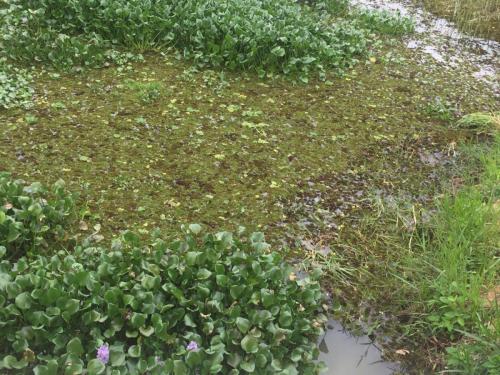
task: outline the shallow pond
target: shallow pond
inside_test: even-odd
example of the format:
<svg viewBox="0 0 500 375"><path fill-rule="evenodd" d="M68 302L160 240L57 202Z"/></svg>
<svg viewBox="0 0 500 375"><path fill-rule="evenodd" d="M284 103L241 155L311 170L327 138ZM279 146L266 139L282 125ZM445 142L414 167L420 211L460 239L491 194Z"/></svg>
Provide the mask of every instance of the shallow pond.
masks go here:
<svg viewBox="0 0 500 375"><path fill-rule="evenodd" d="M401 373L398 364L384 361L380 350L372 340L367 336L354 336L345 330L339 322L330 319L327 325L327 330L324 336L320 340L319 348L321 352L319 359L328 366L328 370L322 374L329 375L390 375L396 373Z"/></svg>

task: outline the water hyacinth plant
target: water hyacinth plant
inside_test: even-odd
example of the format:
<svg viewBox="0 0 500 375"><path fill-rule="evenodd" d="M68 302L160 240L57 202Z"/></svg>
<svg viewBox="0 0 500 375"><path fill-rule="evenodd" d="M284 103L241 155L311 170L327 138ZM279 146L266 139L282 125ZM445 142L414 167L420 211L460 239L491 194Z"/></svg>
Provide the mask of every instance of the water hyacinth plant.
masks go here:
<svg viewBox="0 0 500 375"><path fill-rule="evenodd" d="M278 254L270 250L261 233L255 233L246 238L237 239L227 232L203 235L199 224L186 227L184 239L168 243L158 237L144 245L134 233L127 232L108 249L93 247L89 244L75 248L72 252L61 251L50 257L21 258L15 264L4 259L0 264L0 326L3 334L0 338L0 368L2 373L29 373L42 374L72 373L104 374L239 374L248 373L271 374L318 374L322 366L315 362L318 352L316 341L326 319L323 314L322 295L318 281L319 272L314 272L304 279L289 277L294 271Z"/></svg>
<svg viewBox="0 0 500 375"><path fill-rule="evenodd" d="M69 220L74 213L75 201L75 195L68 192L63 181L58 181L49 189L39 183L28 184L21 180L13 180L9 174L0 172L0 245L6 248L8 258L13 258L21 256L27 251L31 251L36 248L39 252L44 248L48 247L49 241L53 247L57 240L62 239L65 235Z"/></svg>
<svg viewBox="0 0 500 375"><path fill-rule="evenodd" d="M139 52L174 47L179 56L192 60L199 65L206 65L230 69L243 69L257 71L261 76L272 73L291 74L305 81L311 73L319 73L322 77L328 68L340 73L353 65L367 50L374 31L384 33L400 26L401 20L388 15L370 18L366 12L362 14L362 19L370 19L360 22L353 20L361 17L358 13L348 14L346 0L329 0L318 2L308 2L310 7L294 0L162 0L154 1L132 0L83 1L60 0L29 1L9 0L2 8L0 0L0 43L3 47L3 54L10 59L29 61L41 61L57 67L69 68L103 64L112 50L127 49ZM371 27L381 23L385 27Z"/></svg>
<svg viewBox="0 0 500 375"><path fill-rule="evenodd" d="M103 364L107 364L109 360L109 346L107 345L102 345L98 348L97 355L97 359L99 359Z"/></svg>
<svg viewBox="0 0 500 375"><path fill-rule="evenodd" d="M6 109L16 107L21 107L28 108L32 104L31 102L34 91L31 86L32 82L32 78L29 72L24 69L16 68L11 65L6 63L4 59L0 58L0 109Z"/></svg>

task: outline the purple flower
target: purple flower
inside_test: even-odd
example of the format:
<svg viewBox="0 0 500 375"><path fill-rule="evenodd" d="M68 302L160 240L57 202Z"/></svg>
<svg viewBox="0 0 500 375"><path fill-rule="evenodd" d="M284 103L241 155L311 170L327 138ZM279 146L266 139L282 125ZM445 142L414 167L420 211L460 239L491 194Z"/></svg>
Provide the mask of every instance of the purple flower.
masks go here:
<svg viewBox="0 0 500 375"><path fill-rule="evenodd" d="M104 344L99 347L97 351L97 359L98 359L104 364L106 364L109 360L109 346L106 344Z"/></svg>
<svg viewBox="0 0 500 375"><path fill-rule="evenodd" d="M163 362L160 356L156 356L155 359L156 364L160 366L164 366L165 364L164 360Z"/></svg>
<svg viewBox="0 0 500 375"><path fill-rule="evenodd" d="M190 341L186 348L189 351L196 351L198 350L198 346L197 342L193 341Z"/></svg>

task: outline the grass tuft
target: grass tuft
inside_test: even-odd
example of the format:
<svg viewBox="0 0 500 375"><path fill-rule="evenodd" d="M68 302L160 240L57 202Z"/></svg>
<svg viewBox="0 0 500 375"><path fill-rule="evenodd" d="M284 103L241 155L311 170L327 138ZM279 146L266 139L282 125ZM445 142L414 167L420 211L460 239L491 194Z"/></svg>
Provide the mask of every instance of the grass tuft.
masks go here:
<svg viewBox="0 0 500 375"><path fill-rule="evenodd" d="M486 133L493 134L496 132L500 132L500 113L483 113L479 112L467 115L461 118L456 124L455 128L469 129L473 130L479 133Z"/></svg>

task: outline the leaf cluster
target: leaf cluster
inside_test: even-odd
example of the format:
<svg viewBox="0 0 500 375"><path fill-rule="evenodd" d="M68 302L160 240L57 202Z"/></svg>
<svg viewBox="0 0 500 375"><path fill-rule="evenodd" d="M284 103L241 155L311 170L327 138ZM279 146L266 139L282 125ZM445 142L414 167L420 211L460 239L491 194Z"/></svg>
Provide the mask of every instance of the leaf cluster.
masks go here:
<svg viewBox="0 0 500 375"><path fill-rule="evenodd" d="M328 68L340 73L356 63L358 58L367 52L371 31L385 31L400 23L387 15L368 18L368 12L361 13L365 21L356 22L348 14L346 1L332 0L316 2L311 6L304 6L293 0L162 0L154 1L132 0L21 0L11 0L0 11L0 41L8 58L30 61L39 61L66 68L102 64L110 50L122 49L142 51L175 46L180 56L193 60L198 64L233 69L246 69L258 72L261 76L274 73L295 75L305 81L313 71L323 77ZM374 28L373 24L385 26Z"/></svg>
<svg viewBox="0 0 500 375"><path fill-rule="evenodd" d="M315 342L326 320L321 311L322 295L318 281L319 271L299 280L290 276L292 270L277 253L270 251L261 233L252 234L248 239L237 240L229 232L201 235L201 226L194 224L185 229L185 238L168 243L158 237L145 245L133 232L126 232L108 248L77 246L72 253L61 251L51 257L21 258L15 264L5 260L0 263L0 368L18 373L53 374L65 373L78 374L241 374L248 373L271 374L317 374L322 366L314 361L319 353ZM109 345L110 357L108 364L96 359L96 351L102 345ZM188 350L187 345L194 340L199 350Z"/></svg>
<svg viewBox="0 0 500 375"><path fill-rule="evenodd" d="M37 182L27 185L23 180L13 180L8 173L0 173L0 245L6 249L8 258L16 258L35 248L39 251L41 247L47 247L65 236L70 217L74 214L75 196L67 191L62 180L55 183L50 190Z"/></svg>

